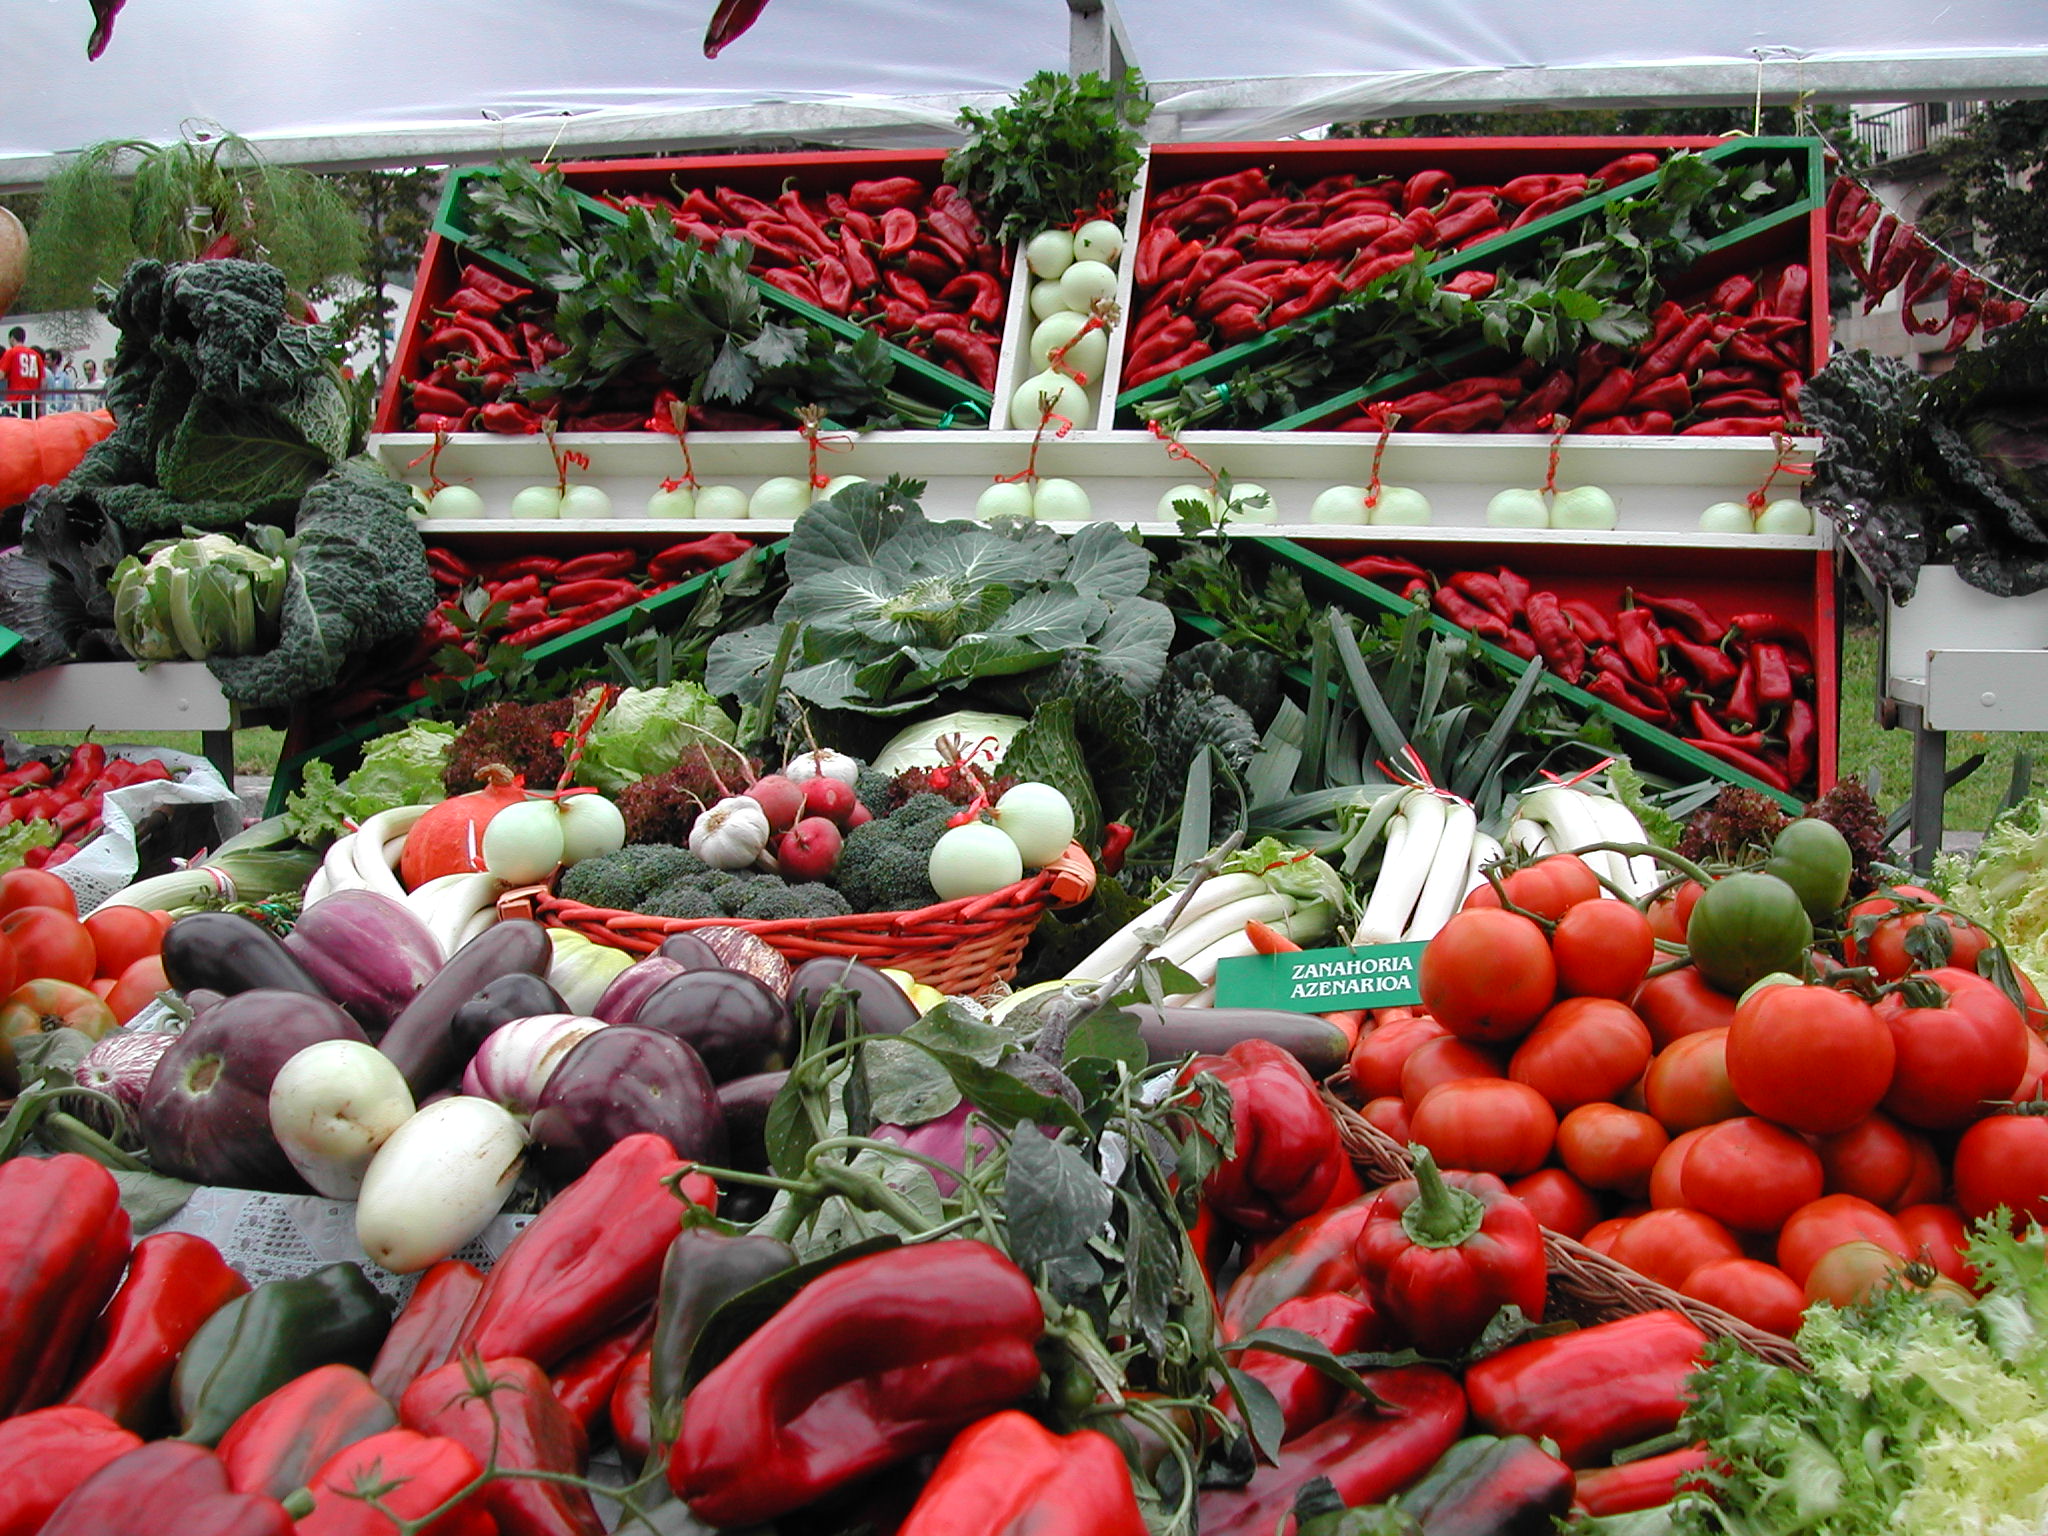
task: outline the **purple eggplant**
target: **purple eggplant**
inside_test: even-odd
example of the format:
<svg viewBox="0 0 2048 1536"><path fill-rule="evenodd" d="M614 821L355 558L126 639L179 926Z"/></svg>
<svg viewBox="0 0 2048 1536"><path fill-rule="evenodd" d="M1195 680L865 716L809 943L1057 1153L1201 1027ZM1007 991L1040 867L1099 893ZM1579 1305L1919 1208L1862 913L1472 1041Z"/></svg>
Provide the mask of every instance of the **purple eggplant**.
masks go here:
<svg viewBox="0 0 2048 1536"><path fill-rule="evenodd" d="M333 1002L290 991L258 989L237 993L195 1017L157 1064L142 1100L140 1116L144 1138L157 1171L204 1184L297 1191L304 1187L271 1132L268 1104L271 1083L285 1062L307 1046L331 1039L369 1042L361 1026Z"/></svg>
<svg viewBox="0 0 2048 1536"><path fill-rule="evenodd" d="M456 1012L486 984L516 973L545 976L554 952L545 928L530 920L507 920L491 926L456 952L397 1018L379 1043L379 1049L398 1066L418 1099L454 1081L464 1064L466 1054L451 1025Z"/></svg>
<svg viewBox="0 0 2048 1536"><path fill-rule="evenodd" d="M358 1020L375 1041L441 968L441 954L435 939L405 904L371 890L346 890L329 894L306 908L283 943L333 1000Z"/></svg>
<svg viewBox="0 0 2048 1536"><path fill-rule="evenodd" d="M519 1019L568 1011L562 998L544 977L515 971L484 985L456 1010L451 1019L451 1029L456 1039L459 1056L471 1057L500 1026Z"/></svg>
<svg viewBox="0 0 2048 1536"><path fill-rule="evenodd" d="M861 1034L901 1034L918 1020L919 1012L900 985L878 970L854 960L837 957L819 957L804 962L793 973L787 994L791 1009L799 1019L829 1015L834 1037L843 1035L856 1026Z"/></svg>
<svg viewBox="0 0 2048 1536"><path fill-rule="evenodd" d="M632 1023L640 1007L660 986L691 969L702 969L707 967L694 967L657 953L643 958L620 973L609 985L592 1011L592 1015L609 1023Z"/></svg>
<svg viewBox="0 0 2048 1536"><path fill-rule="evenodd" d="M616 1025L590 1033L564 1057L547 1080L528 1128L543 1172L558 1187L577 1177L618 1141L637 1132L652 1132L665 1136L681 1158L722 1163L727 1151L727 1132L718 1096L703 1062L687 1044L663 1032L633 1025Z"/></svg>
<svg viewBox="0 0 2048 1536"><path fill-rule="evenodd" d="M715 1082L785 1067L795 1044L795 1024L783 999L754 977L734 970L689 971L664 983L644 1004L633 1022L665 1032L693 1046Z"/></svg>
<svg viewBox="0 0 2048 1536"><path fill-rule="evenodd" d="M687 969L723 969L723 963L709 944L695 933L683 932L667 936L655 952L659 957L675 961Z"/></svg>
<svg viewBox="0 0 2048 1536"><path fill-rule="evenodd" d="M726 1123L733 1168L766 1173L769 1166L765 1145L765 1128L769 1107L788 1079L789 1072L782 1070L734 1078L718 1085L717 1093Z"/></svg>
<svg viewBox="0 0 2048 1536"><path fill-rule="evenodd" d="M182 995L203 988L228 996L256 989L289 991L326 999L325 990L283 943L267 929L241 914L204 910L177 918L165 933L161 955L167 980Z"/></svg>

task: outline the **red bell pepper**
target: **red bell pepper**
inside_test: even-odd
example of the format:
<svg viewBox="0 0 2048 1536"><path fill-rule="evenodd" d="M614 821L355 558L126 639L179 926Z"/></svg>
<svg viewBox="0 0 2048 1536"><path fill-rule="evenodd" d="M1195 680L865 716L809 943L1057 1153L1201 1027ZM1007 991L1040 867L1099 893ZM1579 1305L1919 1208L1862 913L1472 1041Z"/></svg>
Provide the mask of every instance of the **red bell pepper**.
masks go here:
<svg viewBox="0 0 2048 1536"><path fill-rule="evenodd" d="M1358 1240L1358 1263L1373 1301L1427 1353L1452 1355L1473 1343L1502 1306L1514 1305L1530 1319L1541 1320L1546 1296L1546 1262L1541 1229L1532 1213L1495 1176L1486 1173L1440 1172L1427 1148L1415 1152L1415 1176L1382 1190Z"/></svg>
<svg viewBox="0 0 2048 1536"><path fill-rule="evenodd" d="M1600 1516L1661 1507L1689 1489L1702 1486L1700 1475L1712 1463L1705 1446L1694 1446L1609 1467L1581 1471L1576 1478L1575 1504L1589 1515Z"/></svg>
<svg viewBox="0 0 2048 1536"><path fill-rule="evenodd" d="M1003 1411L972 1425L953 1440L897 1534L902 1536L1037 1536L1054 1531L1087 1531L1093 1536L1143 1536L1147 1530L1123 1455L1108 1437L1088 1429L1060 1437L1020 1411Z"/></svg>
<svg viewBox="0 0 2048 1536"><path fill-rule="evenodd" d="M412 1522L432 1512L476 1480L484 1468L470 1451L455 1440L396 1427L348 1446L323 1465L309 1484L315 1508L297 1523L297 1536L396 1536L393 1520L359 1495L378 1489L377 1499L398 1518ZM498 1528L479 1490L422 1531L420 1536L496 1536Z"/></svg>
<svg viewBox="0 0 2048 1536"><path fill-rule="evenodd" d="M614 1441L627 1459L644 1462L654 1449L653 1352L651 1342L636 1350L625 1363L616 1380L607 1407L608 1418Z"/></svg>
<svg viewBox="0 0 2048 1536"><path fill-rule="evenodd" d="M1259 1327L1291 1329L1319 1342L1338 1356L1379 1347L1384 1330L1382 1317L1369 1300L1343 1292L1326 1292L1293 1298L1278 1305ZM1337 1409L1343 1388L1310 1364L1266 1351L1248 1348L1236 1357L1240 1369L1266 1386L1279 1407L1285 1424L1284 1439L1290 1440L1327 1419Z"/></svg>
<svg viewBox="0 0 2048 1536"><path fill-rule="evenodd" d="M397 1414L361 1371L346 1365L330 1363L291 1380L245 1411L223 1436L217 1449L231 1484L238 1492L263 1493L281 1499L308 1483L314 1474L345 1447L397 1426Z"/></svg>
<svg viewBox="0 0 2048 1536"><path fill-rule="evenodd" d="M183 1233L157 1233L143 1238L133 1250L127 1275L97 1325L98 1342L90 1362L64 1399L67 1403L95 1409L131 1429L145 1432L166 1416L168 1405L165 1395L176 1360L199 1326L229 1301L250 1291L249 1285L205 1238Z"/></svg>
<svg viewBox="0 0 2048 1536"><path fill-rule="evenodd" d="M804 1288L691 1390L669 1468L669 1484L702 1519L723 1527L769 1521L871 1473L937 1447L967 1425L1026 1396L1040 1379L1036 1348L1044 1319L1034 1285L1004 1254L978 1241L951 1240L879 1252L833 1268Z"/></svg>
<svg viewBox="0 0 2048 1536"><path fill-rule="evenodd" d="M1700 1366L1706 1342L1704 1332L1680 1314L1660 1309L1512 1346L1469 1367L1465 1378L1475 1422L1491 1432L1551 1438L1566 1463L1577 1468L1594 1465L1615 1450L1673 1429L1684 1411L1686 1378Z"/></svg>
<svg viewBox="0 0 2048 1536"><path fill-rule="evenodd" d="M0 1212L5 1212L4 1230L0 1230L0 1418L52 1403L63 1396L79 1346L118 1284L129 1254L130 1223L111 1173L86 1157L68 1153L48 1158L15 1157L0 1165Z"/></svg>
<svg viewBox="0 0 2048 1536"><path fill-rule="evenodd" d="M1355 1254L1356 1242L1376 1197L1366 1197L1310 1215L1262 1246L1222 1297L1221 1317L1226 1337L1240 1337L1262 1324L1281 1303L1299 1296L1354 1289L1362 1284Z"/></svg>
<svg viewBox="0 0 2048 1536"><path fill-rule="evenodd" d="M101 1468L141 1446L141 1439L100 1412L84 1407L61 1405L32 1411L0 1422L0 1466L7 1474L0 1478L0 1536L34 1536L60 1503Z"/></svg>
<svg viewBox="0 0 2048 1536"><path fill-rule="evenodd" d="M487 1278L457 1340L456 1350L492 1358L518 1354L547 1370L620 1325L653 1300L664 1255L676 1231L682 1211L662 1181L684 1167L664 1137L641 1132L620 1140L560 1194L514 1239Z"/></svg>
<svg viewBox="0 0 2048 1536"><path fill-rule="evenodd" d="M465 1447L480 1462L508 1469L582 1476L587 1466L587 1441L582 1426L553 1393L548 1378L531 1361L510 1357L450 1363L420 1377L407 1390L399 1408L404 1426L428 1435L443 1435ZM508 1478L487 1482L480 1497L504 1536L602 1536L605 1528L587 1491L570 1484L538 1479Z"/></svg>
<svg viewBox="0 0 2048 1536"><path fill-rule="evenodd" d="M556 1397L570 1413L588 1437L593 1432L609 1404L620 1377L632 1356L645 1346L652 1332L654 1320L651 1312L581 1350L558 1366L552 1376L552 1389Z"/></svg>
<svg viewBox="0 0 2048 1536"><path fill-rule="evenodd" d="M1345 1507L1387 1500L1416 1480L1456 1442L1466 1417L1466 1401L1455 1377L1432 1366L1416 1365L1361 1373L1367 1385L1389 1408L1361 1401L1283 1446L1276 1465L1261 1465L1243 1488L1206 1490L1197 1497L1202 1536L1266 1536L1296 1530L1290 1511L1299 1489L1316 1478L1327 1478Z"/></svg>
<svg viewBox="0 0 2048 1536"><path fill-rule="evenodd" d="M1204 1195L1219 1215L1251 1233L1275 1233L1320 1210L1356 1199L1363 1190L1315 1084L1295 1057L1270 1041L1254 1038L1237 1042L1222 1056L1196 1057L1181 1074L1185 1083L1204 1072L1214 1077L1229 1094L1235 1138L1234 1152L1211 1172L1204 1186Z"/></svg>
<svg viewBox="0 0 2048 1536"><path fill-rule="evenodd" d="M66 1497L41 1528L39 1536L293 1536L293 1521L282 1504L265 1496L233 1491L219 1458L203 1447L176 1440L159 1440L144 1445L104 1465Z"/></svg>

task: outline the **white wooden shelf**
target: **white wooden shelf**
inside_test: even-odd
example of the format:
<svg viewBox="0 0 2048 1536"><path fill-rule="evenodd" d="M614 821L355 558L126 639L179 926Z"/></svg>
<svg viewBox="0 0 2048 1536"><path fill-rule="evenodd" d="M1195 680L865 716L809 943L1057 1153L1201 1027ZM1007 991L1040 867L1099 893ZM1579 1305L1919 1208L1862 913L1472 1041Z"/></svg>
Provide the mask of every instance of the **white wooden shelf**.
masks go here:
<svg viewBox="0 0 2048 1536"><path fill-rule="evenodd" d="M144 668L130 661L66 663L0 682L0 726L12 731L99 731L102 740L117 741L122 731L198 731L202 734L203 753L231 783L234 771L232 732L236 723L235 709L204 662L166 662Z"/></svg>

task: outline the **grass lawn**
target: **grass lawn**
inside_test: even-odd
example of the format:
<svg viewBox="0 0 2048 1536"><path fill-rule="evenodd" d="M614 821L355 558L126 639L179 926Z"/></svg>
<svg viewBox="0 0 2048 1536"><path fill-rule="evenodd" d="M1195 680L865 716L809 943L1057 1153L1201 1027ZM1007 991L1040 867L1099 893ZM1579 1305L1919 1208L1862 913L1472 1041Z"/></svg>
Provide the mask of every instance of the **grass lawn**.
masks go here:
<svg viewBox="0 0 2048 1536"><path fill-rule="evenodd" d="M1876 634L1870 626L1851 626L1845 633L1843 651L1840 774L1866 780L1875 770L1877 802L1888 812L1904 804L1911 789L1911 732L1878 728L1874 711ZM1951 767L1982 750L1988 760L1948 795L1945 822L1948 830L1982 832L2007 790L2015 751L2025 749L2039 762L2048 760L2048 735L1957 733L1950 736L1947 756ZM282 747L282 733L269 728L236 732L236 767L238 774L266 776L273 772ZM199 735L195 732L101 733L104 739L199 752ZM79 733L26 733L24 740L75 743Z"/></svg>

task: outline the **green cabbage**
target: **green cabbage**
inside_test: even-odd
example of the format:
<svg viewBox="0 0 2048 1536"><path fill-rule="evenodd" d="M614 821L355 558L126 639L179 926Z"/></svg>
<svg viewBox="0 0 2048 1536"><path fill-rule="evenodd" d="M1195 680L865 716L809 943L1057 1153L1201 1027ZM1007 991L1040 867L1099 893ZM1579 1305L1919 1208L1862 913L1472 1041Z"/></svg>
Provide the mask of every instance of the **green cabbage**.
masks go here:
<svg viewBox="0 0 2048 1536"><path fill-rule="evenodd" d="M679 681L662 688L624 690L591 730L576 775L578 781L609 793L641 779L665 773L676 767L688 750L704 743L707 735L730 745L737 733L737 723L721 709L713 695L690 681Z"/></svg>
<svg viewBox="0 0 2048 1536"><path fill-rule="evenodd" d="M275 527L257 525L249 532L254 548L216 532L146 545L142 558L130 555L117 565L111 577L116 634L127 653L142 661L195 660L253 653L274 643L289 574L290 541Z"/></svg>
<svg viewBox="0 0 2048 1536"><path fill-rule="evenodd" d="M348 812L358 822L380 811L400 806L438 803L445 798L443 771L450 747L459 730L454 724L415 720L402 728L370 741L364 748L361 764L345 783Z"/></svg>

